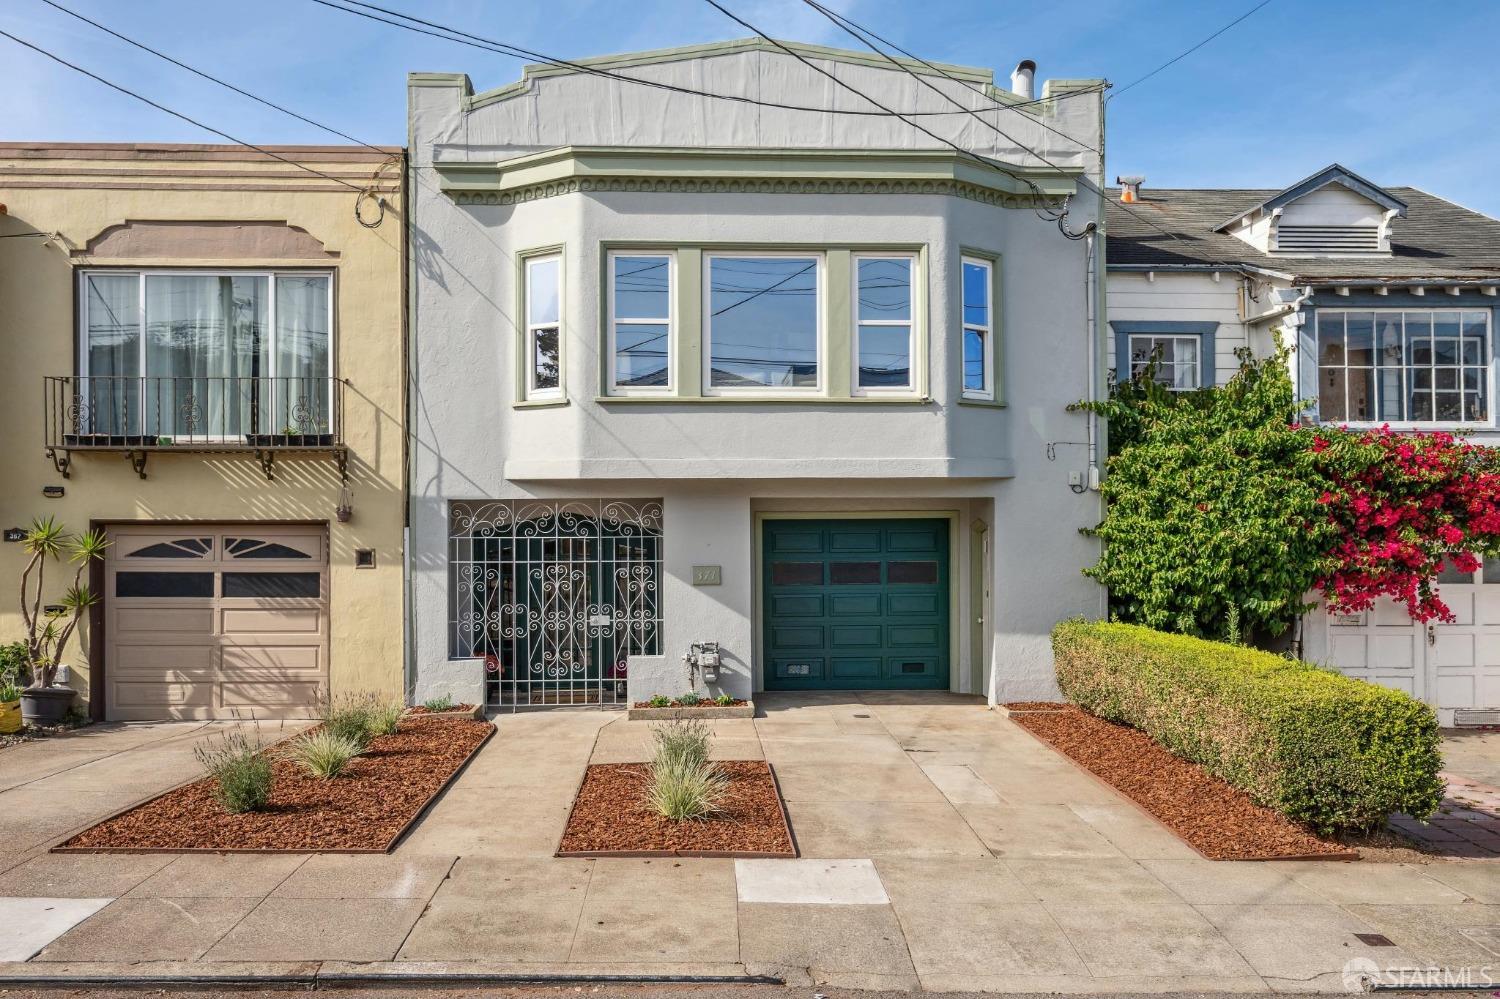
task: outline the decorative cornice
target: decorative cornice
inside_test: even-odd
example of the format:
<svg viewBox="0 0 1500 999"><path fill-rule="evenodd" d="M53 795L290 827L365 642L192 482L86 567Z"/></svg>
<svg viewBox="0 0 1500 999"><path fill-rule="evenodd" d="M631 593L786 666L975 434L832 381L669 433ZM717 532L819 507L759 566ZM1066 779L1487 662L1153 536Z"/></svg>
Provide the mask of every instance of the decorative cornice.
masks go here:
<svg viewBox="0 0 1500 999"><path fill-rule="evenodd" d="M946 195L1003 207L1035 207L1039 200L1033 196L1006 193L975 184L949 180L840 180L768 178L596 177L585 179L573 178L502 191L450 191L455 204L466 206L506 206L577 193L756 194L882 195Z"/></svg>

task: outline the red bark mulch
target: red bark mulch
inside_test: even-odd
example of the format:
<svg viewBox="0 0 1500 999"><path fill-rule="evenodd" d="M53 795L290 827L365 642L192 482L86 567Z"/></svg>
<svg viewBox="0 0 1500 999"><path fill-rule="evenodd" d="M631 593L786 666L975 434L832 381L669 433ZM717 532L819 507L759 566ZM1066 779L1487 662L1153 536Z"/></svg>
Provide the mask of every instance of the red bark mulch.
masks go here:
<svg viewBox="0 0 1500 999"><path fill-rule="evenodd" d="M59 852L207 851L384 852L495 729L487 722L451 717L403 718L395 734L374 739L365 753L351 761L342 775L328 780L314 778L298 765L280 758L273 763L274 784L265 810L229 815L213 796L215 780L207 777L178 788L82 832L55 849Z"/></svg>
<svg viewBox="0 0 1500 999"><path fill-rule="evenodd" d="M710 709L719 708L742 707L750 702L742 699L737 699L725 704L721 704L711 699L702 700L691 705L684 705L678 699L673 699L668 705L655 705L648 701L638 701L633 703L633 707L640 709L662 707L678 708L685 707Z"/></svg>
<svg viewBox="0 0 1500 999"><path fill-rule="evenodd" d="M1055 705L1059 710L1041 711L1030 705L1011 719L1141 806L1203 855L1213 860L1253 860L1356 857L1347 846L1319 837L1271 809L1256 805L1248 795L1198 766L1175 755L1138 730L1098 718L1073 705Z"/></svg>
<svg viewBox="0 0 1500 999"><path fill-rule="evenodd" d="M605 764L588 767L558 850L558 856L605 853L734 856L797 856L770 766L763 761L735 761L720 764L730 779L722 810L709 819L673 821L653 811L645 799L650 770L647 764Z"/></svg>
<svg viewBox="0 0 1500 999"><path fill-rule="evenodd" d="M440 711L434 711L422 705L416 705L408 709L407 713L411 715L445 714L471 714L476 710L476 705L467 702L453 705Z"/></svg>

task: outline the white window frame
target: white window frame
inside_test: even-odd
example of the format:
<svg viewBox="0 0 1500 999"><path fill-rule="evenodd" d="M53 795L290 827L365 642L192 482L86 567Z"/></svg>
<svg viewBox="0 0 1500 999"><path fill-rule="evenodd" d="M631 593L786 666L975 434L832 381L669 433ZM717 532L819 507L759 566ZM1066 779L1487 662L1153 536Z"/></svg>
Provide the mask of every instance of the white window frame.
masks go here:
<svg viewBox="0 0 1500 999"><path fill-rule="evenodd" d="M851 253L850 323L850 353L851 357L850 390L852 396L911 396L919 392L918 323L920 304L918 293L920 260L918 253L903 251L884 252L872 250ZM909 290L910 314L908 320L861 320L859 313L859 265L861 260L904 260L909 262ZM908 326L908 383L903 386L860 386L860 326Z"/></svg>
<svg viewBox="0 0 1500 999"><path fill-rule="evenodd" d="M1315 310L1312 342L1314 353L1313 364L1318 392L1314 393L1320 422L1335 423L1358 429L1374 429L1385 425L1433 430L1467 430L1496 428L1497 424L1495 392L1497 359L1494 341L1494 307L1455 305L1445 307L1382 307L1334 306ZM1321 420L1321 353L1319 327L1324 313L1419 314L1434 316L1438 313L1484 313L1486 326L1485 347L1487 359L1482 366L1484 370L1487 417L1484 421L1392 420L1373 419L1364 421L1344 420ZM1409 373L1414 368L1402 363L1402 391L1409 400ZM1463 368L1476 366L1456 365L1461 380ZM1346 353L1343 371L1349 371ZM1434 371L1437 366L1429 365Z"/></svg>
<svg viewBox="0 0 1500 999"><path fill-rule="evenodd" d="M606 256L606 317L605 355L607 393L611 396L656 396L671 395L676 392L676 370L678 329L677 316L678 267L676 250L672 249L640 249L618 248L609 250ZM615 261L617 257L657 257L666 259L668 264L668 315L663 318L632 318L620 320L616 317ZM663 325L667 326L666 385L657 387L622 386L617 383L617 346L616 329L619 324L634 325Z"/></svg>
<svg viewBox="0 0 1500 999"><path fill-rule="evenodd" d="M1136 340L1156 341L1171 341L1178 342L1191 342L1195 348L1196 358L1192 365L1193 385L1186 387L1179 387L1174 384L1157 383L1170 391L1187 392L1196 391L1203 387L1204 345L1202 336L1194 334L1140 332L1127 334L1127 360L1130 364L1130 370L1124 373L1124 381L1135 377L1134 346ZM1175 360L1171 362L1174 368L1181 363ZM1153 345L1151 353L1156 351Z"/></svg>
<svg viewBox="0 0 1500 999"><path fill-rule="evenodd" d="M525 397L526 401L558 400L563 398L566 375L564 342L566 338L566 271L562 251L552 251L528 256L524 261L521 317L524 331L523 352ZM550 388L538 388L536 384L535 339L537 331L553 327L553 322L533 324L530 319L530 307L532 299L532 270L534 266L553 261L557 263L557 290L558 314L555 324L558 331L558 385Z"/></svg>
<svg viewBox="0 0 1500 999"><path fill-rule="evenodd" d="M959 381L962 398L983 401L992 401L996 400L995 369L995 261L983 257L961 255L958 288L960 323L960 334L958 346ZM967 321L964 298L967 283L964 279L964 269L968 264L984 268L987 306L985 325L972 324ZM966 340L969 329L981 331L984 336L984 352L983 363L984 385L979 389L968 388L966 384Z"/></svg>
<svg viewBox="0 0 1500 999"><path fill-rule="evenodd" d="M825 249L749 250L718 249L702 253L701 277L702 323L701 329L702 391L705 396L818 396L826 393L828 382L827 364L826 295L827 254ZM755 386L751 387L717 386L712 385L712 366L713 348L711 267L715 259L783 259L788 258L814 259L817 381L814 386Z"/></svg>
<svg viewBox="0 0 1500 999"><path fill-rule="evenodd" d="M147 312L146 282L148 277L196 276L201 277L262 277L267 279L268 294L267 333L269 338L267 378L277 378L277 351L276 278L281 277L302 277L323 276L328 280L328 356L329 384L325 410L329 415L331 433L334 421L334 389L338 368L336 309L337 295L337 271L325 268L290 269L235 268L94 268L80 269L77 274L78 307L76 336L78 373L81 378L89 377L89 345L88 340L90 297L87 280L92 276L117 276L135 275L138 282L139 367L141 380L153 377L147 374ZM194 435L195 440L239 440L242 435Z"/></svg>

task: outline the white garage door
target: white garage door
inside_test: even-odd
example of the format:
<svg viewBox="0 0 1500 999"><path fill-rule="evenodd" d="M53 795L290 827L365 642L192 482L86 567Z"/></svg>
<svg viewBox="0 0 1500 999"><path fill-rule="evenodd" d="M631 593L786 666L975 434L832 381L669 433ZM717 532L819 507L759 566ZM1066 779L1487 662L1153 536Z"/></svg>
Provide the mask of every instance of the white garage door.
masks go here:
<svg viewBox="0 0 1500 999"><path fill-rule="evenodd" d="M1341 671L1413 694L1439 708L1444 725L1467 721L1490 721L1489 714L1500 708L1500 561L1487 559L1481 571L1472 575L1448 571L1439 579L1439 593L1455 615L1454 623L1419 624L1411 620L1403 605L1385 599L1369 612L1352 615L1327 615L1330 658Z"/></svg>
<svg viewBox="0 0 1500 999"><path fill-rule="evenodd" d="M105 575L107 717L120 720L298 717L314 714L326 685L328 653L327 529L317 526L243 525L136 525L111 528Z"/></svg>

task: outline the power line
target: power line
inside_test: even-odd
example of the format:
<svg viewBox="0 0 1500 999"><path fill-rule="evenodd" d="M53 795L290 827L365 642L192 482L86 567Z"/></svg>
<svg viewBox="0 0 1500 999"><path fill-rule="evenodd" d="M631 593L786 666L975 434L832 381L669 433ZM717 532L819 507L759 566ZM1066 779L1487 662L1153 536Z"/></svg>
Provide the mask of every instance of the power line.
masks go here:
<svg viewBox="0 0 1500 999"><path fill-rule="evenodd" d="M956 77L939 67L893 43L847 17L824 6L816 0L803 0L808 5L877 54L921 83L1011 142L1016 141L973 110L965 108L950 95L875 46L869 39L874 39L949 80L964 86L988 100L987 96L967 82ZM1036 124L1062 138L1097 154L1100 150L1076 138L1048 125L1038 117ZM991 108L1009 110L1006 105L991 101Z"/></svg>
<svg viewBox="0 0 1500 999"><path fill-rule="evenodd" d="M403 29L513 58L522 58L591 75L687 95L792 111L873 117L932 116L950 116L964 112L946 111L917 111L903 112L835 109L762 100L744 95L717 93L628 75L548 55L508 43L485 37L359 0L343 0L342 4L328 0L312 0L323 6ZM1023 107L1102 90L1102 86L1042 100L1019 102L1012 107ZM377 11L390 17L378 16L367 11Z"/></svg>
<svg viewBox="0 0 1500 999"><path fill-rule="evenodd" d="M1269 4L1272 0L1264 0L1234 20L1225 25L1190 48L1109 95L1105 100L1111 100L1142 83L1190 55L1251 16Z"/></svg>
<svg viewBox="0 0 1500 999"><path fill-rule="evenodd" d="M1 29L0 35L108 87L199 128L219 136L237 145L245 147L363 195L369 189L359 187L338 178L249 142L237 138L230 134L168 107L127 88L104 78L41 47Z"/></svg>
<svg viewBox="0 0 1500 999"><path fill-rule="evenodd" d="M808 67L828 78L839 86L881 109L890 113L929 137L978 162L1019 181L1031 190L1036 197L1045 204L1048 196L1033 181L1015 172L1005 165L967 149L888 108L884 104L843 80L833 73L815 64L783 43L774 39L746 20L733 13L716 0L704 0L726 16ZM1066 198L1061 213L1043 215L1044 209L1036 209L1038 214L1057 222L1066 235L1062 220L1066 213ZM1028 148L1017 142L1023 148Z"/></svg>
<svg viewBox="0 0 1500 999"><path fill-rule="evenodd" d="M244 97L294 118L323 131L378 153L389 155L391 150L378 147L249 92L233 84L183 62L87 17L52 0L41 0L45 4L86 23L124 42L149 53L195 75L226 88Z"/></svg>

